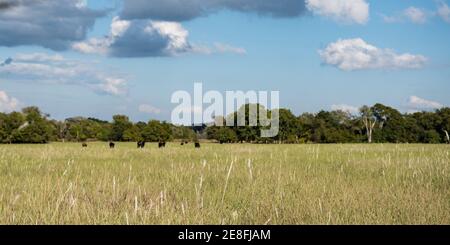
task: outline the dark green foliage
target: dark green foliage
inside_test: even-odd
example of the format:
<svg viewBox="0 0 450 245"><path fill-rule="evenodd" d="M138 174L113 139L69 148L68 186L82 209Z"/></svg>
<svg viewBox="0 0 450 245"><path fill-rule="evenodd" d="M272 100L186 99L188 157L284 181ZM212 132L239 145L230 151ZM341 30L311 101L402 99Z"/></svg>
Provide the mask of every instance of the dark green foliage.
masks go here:
<svg viewBox="0 0 450 245"><path fill-rule="evenodd" d="M46 143L52 141L68 141L79 142L100 140L101 141L131 141L164 142L176 139L183 141L195 142L200 138L207 138L222 143L250 142L255 143L363 143L368 142L368 132L363 118L369 119L374 125L372 135L372 142L379 143L447 143L447 134L450 130L450 108L444 108L431 112L418 112L411 114L404 114L393 108L381 104L377 104L371 107L366 106L362 108L360 116L341 111L321 111L315 114L306 113L297 117L289 109L280 109L276 111L269 111L259 105L252 105L248 104L243 106L235 113L226 117L230 119L234 115L234 126L209 126L201 132L195 133L192 127L173 125L162 121L151 120L147 123L143 122L132 123L126 115L115 115L112 122L91 118L76 117L67 119L63 121L49 120L47 115L43 113L36 107L23 108L22 112L0 113L0 143ZM279 134L273 138L260 138L261 130L268 128L259 118L254 126L249 126L251 113L262 115L266 114L269 119L272 114L277 112L279 116ZM243 113L246 126L237 126L237 120L239 113ZM224 125L226 121L223 117L216 120L223 120Z"/></svg>
<svg viewBox="0 0 450 245"><path fill-rule="evenodd" d="M236 133L232 128L228 127L220 127L212 126L214 127L209 127L207 130L207 135L209 139L213 139L219 141L221 144L226 143L235 143L238 139Z"/></svg>
<svg viewBox="0 0 450 245"><path fill-rule="evenodd" d="M129 121L128 117L124 115L114 115L113 118L112 128L110 136L110 140L115 141L127 141L126 137L124 136L128 136L130 135L125 135L126 131L130 131L133 126L133 123Z"/></svg>
<svg viewBox="0 0 450 245"><path fill-rule="evenodd" d="M172 139L172 130L171 125L165 122L155 121L157 120L151 120L143 130L142 133L143 139L148 142L153 142L168 141Z"/></svg>
<svg viewBox="0 0 450 245"><path fill-rule="evenodd" d="M3 114L0 124L1 124L0 129L4 132L0 133L1 137L1 141L4 143L45 143L49 142L54 134L55 130L52 123L47 119L47 115L42 114L37 107L27 107L22 110L22 113L14 112L7 115Z"/></svg>
<svg viewBox="0 0 450 245"><path fill-rule="evenodd" d="M433 130L428 130L424 132L422 140L423 143L427 143L436 144L441 143L441 137L439 133L437 131Z"/></svg>

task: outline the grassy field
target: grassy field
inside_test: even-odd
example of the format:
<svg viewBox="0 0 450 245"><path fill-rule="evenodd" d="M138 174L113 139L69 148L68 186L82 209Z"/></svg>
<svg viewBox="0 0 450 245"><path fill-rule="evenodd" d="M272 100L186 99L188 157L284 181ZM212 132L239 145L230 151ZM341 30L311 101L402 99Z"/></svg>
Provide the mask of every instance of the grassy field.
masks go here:
<svg viewBox="0 0 450 245"><path fill-rule="evenodd" d="M82 149L80 144L68 144L56 143L47 145L0 145L0 224L450 224L450 146L446 145L228 145L204 144L201 149L194 149L193 145L183 146L169 143L168 148L160 150L155 144L147 145L146 149L139 151L133 143L119 143L113 151L104 143L91 143L88 148Z"/></svg>

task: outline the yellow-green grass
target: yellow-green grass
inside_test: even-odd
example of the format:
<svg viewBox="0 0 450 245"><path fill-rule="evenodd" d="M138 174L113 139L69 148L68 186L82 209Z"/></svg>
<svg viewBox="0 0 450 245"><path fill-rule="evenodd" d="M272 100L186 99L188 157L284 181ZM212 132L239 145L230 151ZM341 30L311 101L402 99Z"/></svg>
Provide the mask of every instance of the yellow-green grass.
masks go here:
<svg viewBox="0 0 450 245"><path fill-rule="evenodd" d="M0 145L0 224L450 224L450 145L261 145L239 144L231 145L203 144L201 149L194 149L193 145L168 144L167 149L158 149L156 144L148 144L144 150L137 149L135 143L118 143L112 151L106 143L90 143L88 148L82 148L81 144L63 143L44 145Z"/></svg>

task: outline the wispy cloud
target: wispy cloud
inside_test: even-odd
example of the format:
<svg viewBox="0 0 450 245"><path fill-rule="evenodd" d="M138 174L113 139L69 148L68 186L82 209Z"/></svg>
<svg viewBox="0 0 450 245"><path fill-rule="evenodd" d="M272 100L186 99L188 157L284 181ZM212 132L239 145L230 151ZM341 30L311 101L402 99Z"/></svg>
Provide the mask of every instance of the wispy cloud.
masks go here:
<svg viewBox="0 0 450 245"><path fill-rule="evenodd" d="M412 111L430 110L437 109L444 107L444 105L438 102L421 98L417 96L410 96L408 103L409 110Z"/></svg>
<svg viewBox="0 0 450 245"><path fill-rule="evenodd" d="M404 15L412 22L418 24L422 24L426 22L427 20L427 16L424 10L414 7L409 7L404 11Z"/></svg>
<svg viewBox="0 0 450 245"><path fill-rule="evenodd" d="M354 115L359 113L359 108L357 107L345 104L335 104L331 106L331 109L334 111L341 111L349 113Z"/></svg>
<svg viewBox="0 0 450 245"><path fill-rule="evenodd" d="M215 54L221 54L228 53L240 55L244 55L248 53L246 49L241 47L237 47L227 44L216 42L213 46L203 45L192 45L192 52L202 54L208 54L206 55Z"/></svg>
<svg viewBox="0 0 450 245"><path fill-rule="evenodd" d="M448 23L450 23L450 8L445 2L441 1L439 1L439 4L437 13L442 19Z"/></svg>
<svg viewBox="0 0 450 245"><path fill-rule="evenodd" d="M1 90L0 91L0 112L10 112L18 109L19 104L20 104L19 100L15 98L8 95L5 91Z"/></svg>
<svg viewBox="0 0 450 245"><path fill-rule="evenodd" d="M390 16L386 15L381 15L384 21L384 22L389 23L411 22L415 24L425 24L431 16L435 15L434 14L424 9L412 6L407 8L400 13L395 14Z"/></svg>
<svg viewBox="0 0 450 245"><path fill-rule="evenodd" d="M105 94L118 96L127 94L127 79L122 75L101 69L95 63L76 60L69 60L60 55L50 55L43 53L34 53L30 54L19 54L12 58L8 58L0 67L0 77L10 80L36 83L46 83L63 85L66 84L73 84L85 87L92 90L97 93L101 94Z"/></svg>
<svg viewBox="0 0 450 245"><path fill-rule="evenodd" d="M148 104L140 104L138 108L139 112L150 114L159 114L161 113L161 109L160 109Z"/></svg>

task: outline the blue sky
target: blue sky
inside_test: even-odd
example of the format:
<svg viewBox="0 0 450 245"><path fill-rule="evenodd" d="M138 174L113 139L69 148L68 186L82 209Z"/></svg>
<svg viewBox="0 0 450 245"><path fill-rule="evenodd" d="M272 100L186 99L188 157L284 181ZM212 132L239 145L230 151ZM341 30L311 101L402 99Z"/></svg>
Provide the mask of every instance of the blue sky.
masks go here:
<svg viewBox="0 0 450 245"><path fill-rule="evenodd" d="M395 107L402 111L430 110L450 105L450 10L448 1L401 0L395 1L341 0L335 1L320 0L246 1L241 0L187 1L193 3L180 5L174 1L151 0L83 1L47 1L46 6L34 6L31 0L0 0L10 6L0 9L0 110L6 112L34 104L57 119L79 115L109 119L115 114L128 114L134 121L154 119L169 120L171 111L176 106L170 103L172 93L178 90L192 91L195 82L203 82L205 90L280 90L281 107L291 108L295 114L335 109L354 111L358 107L379 102ZM56 21L58 13L65 13L66 21ZM27 30L30 23L36 27Z"/></svg>

